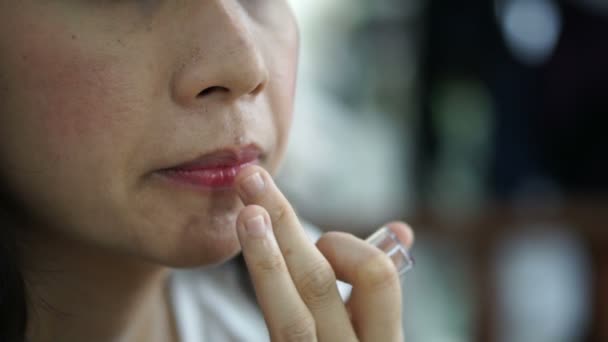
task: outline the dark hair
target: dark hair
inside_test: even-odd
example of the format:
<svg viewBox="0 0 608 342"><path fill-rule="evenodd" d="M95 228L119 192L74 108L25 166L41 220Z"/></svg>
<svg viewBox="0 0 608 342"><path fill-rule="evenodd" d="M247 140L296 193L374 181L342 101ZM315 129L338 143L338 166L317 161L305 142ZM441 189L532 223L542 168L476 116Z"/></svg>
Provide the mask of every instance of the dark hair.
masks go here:
<svg viewBox="0 0 608 342"><path fill-rule="evenodd" d="M0 342L20 342L25 341L25 335L27 320L27 309L25 285L25 280L23 276L16 227L12 208L3 197L0 201Z"/></svg>

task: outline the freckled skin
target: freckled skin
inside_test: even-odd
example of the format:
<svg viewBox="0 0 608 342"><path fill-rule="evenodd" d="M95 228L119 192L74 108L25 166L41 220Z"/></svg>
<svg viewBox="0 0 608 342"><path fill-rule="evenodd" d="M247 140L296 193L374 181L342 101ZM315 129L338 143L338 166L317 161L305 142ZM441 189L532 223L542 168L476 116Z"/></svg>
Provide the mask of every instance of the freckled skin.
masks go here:
<svg viewBox="0 0 608 342"><path fill-rule="evenodd" d="M254 3L231 1L175 1L117 2L20 0L0 1L0 184L27 209L32 226L95 247L140 257L170 266L191 266L223 262L240 250L234 227L237 212L242 206L234 191L205 195L193 191L177 190L160 180L153 171L180 163L227 145L255 142L265 149L264 167L275 173L284 153L290 124L296 70L297 34L291 13L285 1ZM213 86L231 90L196 96L203 90ZM247 92L260 84L262 91L253 96Z"/></svg>

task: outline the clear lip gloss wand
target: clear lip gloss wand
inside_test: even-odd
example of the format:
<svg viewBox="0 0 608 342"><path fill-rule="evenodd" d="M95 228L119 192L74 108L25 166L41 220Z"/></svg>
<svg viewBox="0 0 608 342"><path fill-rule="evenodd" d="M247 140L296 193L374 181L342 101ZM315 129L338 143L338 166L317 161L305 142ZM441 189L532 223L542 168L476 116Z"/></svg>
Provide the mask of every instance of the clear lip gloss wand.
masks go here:
<svg viewBox="0 0 608 342"><path fill-rule="evenodd" d="M392 260L397 269L400 276L401 276L414 267L414 261L409 252L406 246L401 243L394 232L387 227L382 227L366 239L367 242L377 247L386 253Z"/></svg>
<svg viewBox="0 0 608 342"><path fill-rule="evenodd" d="M392 260L396 268L401 279L405 273L414 267L414 260L411 256L406 246L401 243L395 233L387 227L382 227L366 239L367 242L375 246L385 252ZM353 287L349 284L341 281L337 281L338 289L343 300L345 303L349 298Z"/></svg>

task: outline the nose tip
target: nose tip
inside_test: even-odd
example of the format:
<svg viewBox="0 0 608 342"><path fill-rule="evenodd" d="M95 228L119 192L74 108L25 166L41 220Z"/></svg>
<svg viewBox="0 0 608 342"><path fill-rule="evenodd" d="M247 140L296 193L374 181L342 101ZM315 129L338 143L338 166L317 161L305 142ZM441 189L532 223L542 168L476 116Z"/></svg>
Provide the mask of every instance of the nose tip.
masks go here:
<svg viewBox="0 0 608 342"><path fill-rule="evenodd" d="M197 21L199 28L198 32L208 32L204 35L192 35L196 38L191 40L190 53L185 54L181 67L174 76L172 87L176 101L185 106L194 105L202 100L208 101L213 98L228 101L233 101L240 98L249 98L256 97L264 91L269 78L269 74L263 52L252 26L248 21L250 17L233 14L235 11L230 12L226 5L208 6L208 10L214 13L204 12L206 20ZM212 25L213 29L206 26Z"/></svg>
<svg viewBox="0 0 608 342"><path fill-rule="evenodd" d="M184 105L191 105L200 100L215 97L231 101L244 97L256 97L263 92L268 81L267 71L256 50L252 51L244 51L231 60L222 60L199 62L189 65L174 80L173 90L176 101Z"/></svg>

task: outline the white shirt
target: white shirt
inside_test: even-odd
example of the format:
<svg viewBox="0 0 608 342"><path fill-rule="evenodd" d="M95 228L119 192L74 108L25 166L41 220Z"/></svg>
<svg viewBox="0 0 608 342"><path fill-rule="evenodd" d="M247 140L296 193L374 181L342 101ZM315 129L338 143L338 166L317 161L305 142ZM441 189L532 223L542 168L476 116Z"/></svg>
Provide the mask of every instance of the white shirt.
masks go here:
<svg viewBox="0 0 608 342"><path fill-rule="evenodd" d="M236 262L232 261L221 266L212 268L185 270L175 270L171 277L170 289L177 325L178 333L182 342L199 342L210 341L214 342L233 341L269 341L269 336L261 313L251 293L246 290L241 268Z"/></svg>

